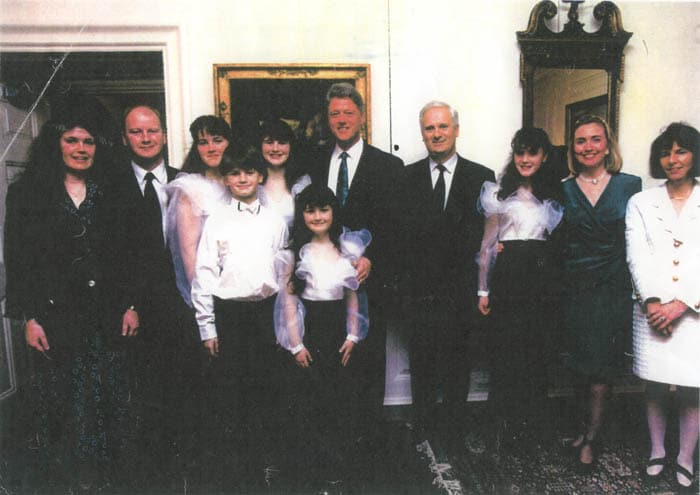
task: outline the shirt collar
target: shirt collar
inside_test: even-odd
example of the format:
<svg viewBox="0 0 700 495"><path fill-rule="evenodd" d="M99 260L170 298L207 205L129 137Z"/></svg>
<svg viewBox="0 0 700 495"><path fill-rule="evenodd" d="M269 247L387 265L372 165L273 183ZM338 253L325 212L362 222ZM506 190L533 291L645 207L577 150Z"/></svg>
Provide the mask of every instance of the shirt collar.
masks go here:
<svg viewBox="0 0 700 495"><path fill-rule="evenodd" d="M358 161L363 152L364 146L364 142L362 138L361 138L347 150L343 150L336 142L332 157L335 159L337 159L343 151L347 153L350 159L354 161Z"/></svg>
<svg viewBox="0 0 700 495"><path fill-rule="evenodd" d="M146 174L149 172L153 173L157 182L161 184L167 184L167 172L164 160L163 160L157 165L152 170L148 171L139 166L132 160L131 165L137 180L140 184L144 182Z"/></svg>
<svg viewBox="0 0 700 495"><path fill-rule="evenodd" d="M458 156L456 152L455 154L442 164L446 170L449 174L453 174L455 170L458 160ZM435 170L438 165L431 157L429 163L431 172Z"/></svg>
<svg viewBox="0 0 700 495"><path fill-rule="evenodd" d="M231 204L237 212L244 213L248 213L256 215L260 212L261 206L261 202L257 199L249 204L240 201L234 198L231 199Z"/></svg>

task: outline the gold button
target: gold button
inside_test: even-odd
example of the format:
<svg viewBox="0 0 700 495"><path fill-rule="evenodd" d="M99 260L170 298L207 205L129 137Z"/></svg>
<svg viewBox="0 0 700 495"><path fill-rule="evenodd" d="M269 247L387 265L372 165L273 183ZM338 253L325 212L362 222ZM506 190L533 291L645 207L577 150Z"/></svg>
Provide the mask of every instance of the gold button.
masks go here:
<svg viewBox="0 0 700 495"><path fill-rule="evenodd" d="M672 279L675 283L676 282L679 280L679 277L677 276L673 276Z"/></svg>
<svg viewBox="0 0 700 495"><path fill-rule="evenodd" d="M680 241L676 240L675 239L673 244L675 248L679 247L682 243Z"/></svg>
<svg viewBox="0 0 700 495"><path fill-rule="evenodd" d="M700 302L699 302L695 304L694 307L696 310L700 310Z"/></svg>
<svg viewBox="0 0 700 495"><path fill-rule="evenodd" d="M676 260L673 260L673 265L677 266L678 264L679 266L680 261L678 259L674 259Z"/></svg>

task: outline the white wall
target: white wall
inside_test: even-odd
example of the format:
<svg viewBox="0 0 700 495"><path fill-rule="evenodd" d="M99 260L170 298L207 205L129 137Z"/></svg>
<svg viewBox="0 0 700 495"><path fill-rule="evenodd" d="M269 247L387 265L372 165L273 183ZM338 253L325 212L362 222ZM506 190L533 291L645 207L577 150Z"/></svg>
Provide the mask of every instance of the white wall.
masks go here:
<svg viewBox="0 0 700 495"><path fill-rule="evenodd" d="M182 156L188 144L186 125L197 115L214 112L212 65L216 63L362 62L371 64L372 116L373 143L388 150L392 144L400 146L397 154L409 162L424 155L416 118L419 108L430 99L446 99L461 112L461 133L458 143L459 152L500 171L507 157L509 139L521 123L521 89L519 81L519 52L514 31L525 29L534 0L494 0L478 3L450 0L439 3L420 0L357 0L351 3L334 0L200 0L154 0L138 4L122 0L3 0L0 21L0 49L8 49L9 43L17 39L17 26L35 26L22 36L65 48L67 39L98 44L116 38L120 46L147 44L154 36L139 36L139 29L174 29L178 35L166 48L166 86L179 115L168 127L177 149L171 150L173 158ZM620 140L628 171L645 175L649 144L664 124L680 119L699 125L700 101L696 96L700 34L700 3L619 1L625 29L634 33L626 50L625 80L621 92ZM584 3L580 19L590 28L593 2Z"/></svg>
<svg viewBox="0 0 700 495"><path fill-rule="evenodd" d="M625 51L625 78L622 86L620 124L620 143L625 162L624 169L643 176L648 184L652 183L647 174L650 144L662 128L671 122L682 120L700 129L700 98L698 94L700 75L700 2L677 3L659 2L619 2L626 30L634 33Z"/></svg>

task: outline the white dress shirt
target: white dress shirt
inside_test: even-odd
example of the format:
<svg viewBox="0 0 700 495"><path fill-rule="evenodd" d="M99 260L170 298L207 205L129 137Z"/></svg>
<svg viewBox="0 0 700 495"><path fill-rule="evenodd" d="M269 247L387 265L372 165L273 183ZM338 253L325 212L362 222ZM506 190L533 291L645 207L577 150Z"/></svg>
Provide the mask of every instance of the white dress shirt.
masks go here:
<svg viewBox="0 0 700 495"><path fill-rule="evenodd" d="M341 149L337 144L331 156L329 167L328 182L328 187L337 195L336 189L341 160L340 154L344 151L348 154L347 160L348 176L348 188L350 188L360 160L364 147L363 139L359 139L357 143L356 143L346 150Z"/></svg>
<svg viewBox="0 0 700 495"><path fill-rule="evenodd" d="M457 153L456 153L442 164L446 170L444 173L445 189L445 195L443 207L444 209L446 207L449 196L451 185L458 159ZM440 174L438 168L438 163L431 158L429 161L433 189L434 189Z"/></svg>
<svg viewBox="0 0 700 495"><path fill-rule="evenodd" d="M233 199L229 203L212 213L205 223L197 252L195 274L192 283L192 299L202 341L217 337L214 310L214 297L227 300L244 301L260 301L277 294L279 287L275 266L276 255L286 246L288 234L286 223L279 214L263 206L256 200L249 205Z"/></svg>
<svg viewBox="0 0 700 495"><path fill-rule="evenodd" d="M168 199L166 188L168 180L167 176L167 172L164 161L161 161L155 168L150 171L155 177L152 182L160 203L163 234L163 238L167 240L167 233L166 214ZM142 194L144 194L146 184L147 184L146 176L148 172L132 161L131 165L135 176Z"/></svg>

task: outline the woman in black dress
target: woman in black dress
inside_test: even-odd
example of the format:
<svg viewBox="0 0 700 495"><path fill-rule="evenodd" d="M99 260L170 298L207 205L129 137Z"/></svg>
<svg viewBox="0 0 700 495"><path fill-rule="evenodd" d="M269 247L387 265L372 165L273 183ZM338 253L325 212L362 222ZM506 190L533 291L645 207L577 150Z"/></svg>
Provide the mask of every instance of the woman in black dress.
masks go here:
<svg viewBox="0 0 700 495"><path fill-rule="evenodd" d="M7 315L24 321L25 339L30 347L33 366L32 399L27 411L34 421L41 454L35 474L46 484L41 490L54 489L67 481L83 490L95 489L102 473L123 449L129 424L127 409L129 392L122 340L138 331L138 317L114 276L112 251L114 245L107 237L108 213L105 208L105 194L101 178L109 143L100 133L103 123L89 113L89 107L76 103L44 125L34 144L26 173L8 190L5 232L5 258L7 266Z"/></svg>
<svg viewBox="0 0 700 495"><path fill-rule="evenodd" d="M563 183L564 220L563 225L564 259L564 325L569 335L571 345L568 363L577 376L578 399L585 411L585 426L570 444L578 455L579 467L586 471L591 469L595 460L594 444L603 421L611 380L624 364L624 353L630 340L632 324L631 282L626 262L625 235L625 215L627 203L630 197L641 190L641 178L620 172L622 161L617 144L607 122L599 116L585 116L575 123L569 143L569 168L573 176Z"/></svg>

